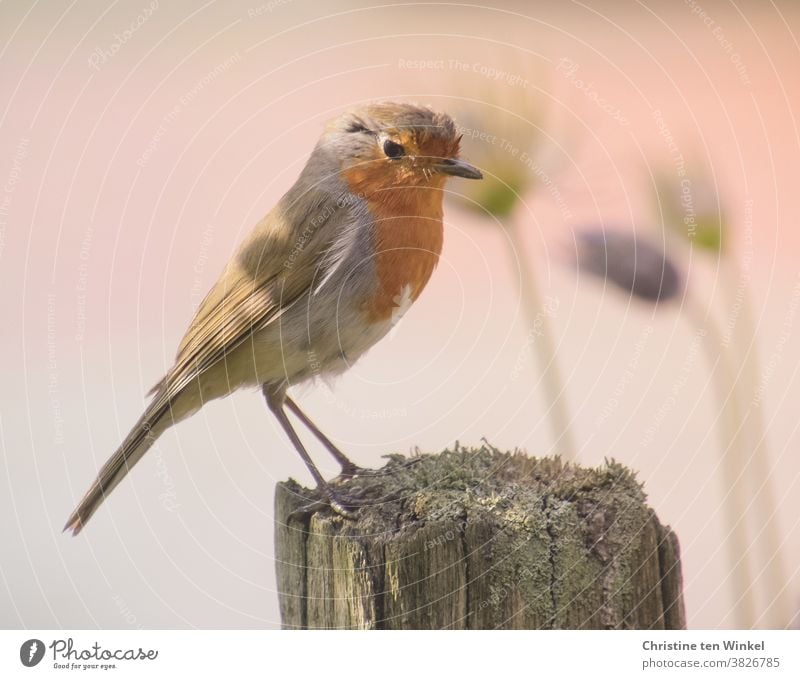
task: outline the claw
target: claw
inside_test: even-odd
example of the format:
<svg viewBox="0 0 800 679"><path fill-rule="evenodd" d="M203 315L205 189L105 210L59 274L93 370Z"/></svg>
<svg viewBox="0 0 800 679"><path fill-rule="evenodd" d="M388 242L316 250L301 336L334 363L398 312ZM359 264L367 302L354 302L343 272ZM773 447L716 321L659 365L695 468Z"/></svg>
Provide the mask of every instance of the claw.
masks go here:
<svg viewBox="0 0 800 679"><path fill-rule="evenodd" d="M354 464L350 464L348 465L342 465L341 471L339 475L333 481L350 479L362 475L369 471Z"/></svg>
<svg viewBox="0 0 800 679"><path fill-rule="evenodd" d="M344 519L353 520L357 518L357 508L367 504L355 495L349 495L344 497L333 491L330 487L326 487L318 489L323 496L323 498L302 506L293 511L289 516L289 520L305 520L315 513L322 510L329 508Z"/></svg>
<svg viewBox="0 0 800 679"><path fill-rule="evenodd" d="M295 520L303 522L307 520L315 513L329 506L328 502L320 501L316 501L299 507L289 514L288 519L289 522Z"/></svg>
<svg viewBox="0 0 800 679"><path fill-rule="evenodd" d="M341 472L333 481L347 480L358 477L377 478L379 477L390 476L395 473L395 469L373 469L360 467L354 464L349 465L344 465ZM405 469L419 463L420 459L410 459L401 466Z"/></svg>
<svg viewBox="0 0 800 679"><path fill-rule="evenodd" d="M350 520L355 520L357 517L357 513L350 510L344 504L334 497L329 500L329 505L332 510L344 518Z"/></svg>
<svg viewBox="0 0 800 679"><path fill-rule="evenodd" d="M335 477L334 482L348 480L359 477L374 477L383 475L383 471L360 467L354 464L347 466L343 466L339 475Z"/></svg>

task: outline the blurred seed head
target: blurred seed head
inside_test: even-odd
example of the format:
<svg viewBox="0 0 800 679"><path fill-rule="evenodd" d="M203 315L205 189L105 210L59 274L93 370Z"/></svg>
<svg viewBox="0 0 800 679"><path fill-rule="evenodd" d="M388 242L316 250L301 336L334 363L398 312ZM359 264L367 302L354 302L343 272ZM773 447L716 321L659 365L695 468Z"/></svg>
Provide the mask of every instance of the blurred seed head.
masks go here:
<svg viewBox="0 0 800 679"><path fill-rule="evenodd" d="M464 135L462 143L465 158L482 170L484 175L483 181L469 183L459 187L463 192L465 206L499 217L505 217L515 209L521 197L535 185L537 158L544 138L542 132L543 111L533 88L490 82L478 95L481 103L468 102L454 110L453 114L460 132Z"/></svg>
<svg viewBox="0 0 800 679"><path fill-rule="evenodd" d="M620 231L583 231L577 235L577 263L581 272L586 271L599 278L607 280L623 291L644 300L659 302L665 302L675 297L682 291L683 279L676 266L670 261L662 250L642 238Z"/></svg>
<svg viewBox="0 0 800 679"><path fill-rule="evenodd" d="M688 239L691 243L700 248L716 252L720 252L726 244L725 226L726 222L716 187L711 178L702 172L698 172L680 177L674 172L663 171L657 176L656 183L657 198L666 227Z"/></svg>

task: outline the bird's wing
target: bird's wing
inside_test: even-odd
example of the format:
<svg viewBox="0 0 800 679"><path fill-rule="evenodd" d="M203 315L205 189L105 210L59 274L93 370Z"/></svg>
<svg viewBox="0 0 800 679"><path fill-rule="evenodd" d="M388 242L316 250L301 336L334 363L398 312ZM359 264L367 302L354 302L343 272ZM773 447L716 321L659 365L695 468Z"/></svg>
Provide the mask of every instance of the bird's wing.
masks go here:
<svg viewBox="0 0 800 679"><path fill-rule="evenodd" d="M341 243L350 239L354 224L360 222L357 205L343 203L341 197L321 192L305 192L305 200L292 201L289 193L253 231L200 305L190 326L180 344L174 365L161 382L154 387L157 401L168 402L188 384L259 330L277 319L298 300L328 278L327 273L341 262Z"/></svg>

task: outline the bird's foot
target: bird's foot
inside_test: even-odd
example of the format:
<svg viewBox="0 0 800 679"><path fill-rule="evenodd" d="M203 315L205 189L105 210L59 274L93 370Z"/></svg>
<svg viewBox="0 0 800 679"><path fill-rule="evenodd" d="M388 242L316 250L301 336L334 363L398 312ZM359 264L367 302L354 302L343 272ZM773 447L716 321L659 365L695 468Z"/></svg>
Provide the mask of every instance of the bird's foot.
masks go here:
<svg viewBox="0 0 800 679"><path fill-rule="evenodd" d="M341 473L333 480L338 481L346 480L358 477L379 477L392 475L396 468L369 469L358 466L353 463L342 465ZM419 462L421 458L413 458L403 462L400 466L407 468Z"/></svg>
<svg viewBox="0 0 800 679"><path fill-rule="evenodd" d="M340 491L335 491L329 485L318 489L322 497L318 500L302 506L290 513L289 519L308 519L313 514L325 509L329 508L344 519L353 520L357 518L358 508L370 504L370 501L363 497L363 491L355 488L346 494Z"/></svg>
<svg viewBox="0 0 800 679"><path fill-rule="evenodd" d="M334 480L334 482L352 479L358 477L367 477L380 475L380 471L361 467L351 463L342 466L341 472Z"/></svg>

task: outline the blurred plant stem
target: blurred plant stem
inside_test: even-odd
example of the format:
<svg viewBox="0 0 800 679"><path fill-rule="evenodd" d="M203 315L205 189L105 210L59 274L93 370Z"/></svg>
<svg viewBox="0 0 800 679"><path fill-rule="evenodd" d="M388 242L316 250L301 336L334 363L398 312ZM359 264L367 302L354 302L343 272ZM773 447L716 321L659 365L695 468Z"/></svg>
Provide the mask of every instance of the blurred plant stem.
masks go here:
<svg viewBox="0 0 800 679"><path fill-rule="evenodd" d="M545 307L536 276L529 265L522 236L522 230L527 214L524 203L520 203L503 221L507 237L506 242L510 250L511 270L519 272L516 280L519 290L521 303L531 332L537 331L532 345L540 367L543 391L549 407L547 412L551 428L555 451L566 461L577 461L577 450L572 432L568 406L566 399L566 390L556 356L556 347L549 318L551 312Z"/></svg>
<svg viewBox="0 0 800 679"><path fill-rule="evenodd" d="M789 581L782 554L778 507L772 483L770 459L763 417L758 396L759 364L757 354L756 334L747 290L741 283L741 274L728 250L723 250L723 270L727 283L724 287L730 296L729 304L732 309L739 305L739 316L732 329L726 345L738 351L735 363L741 367L734 377L740 402L738 414L744 433L742 445L744 453L742 474L752 480L753 504L756 520L754 524L760 528L755 536L760 566L755 578L763 583L767 608L764 622L767 629L785 628L790 622L792 615L789 604L789 597L783 592ZM749 449L751 456L745 455Z"/></svg>
<svg viewBox="0 0 800 679"><path fill-rule="evenodd" d="M788 598L782 592L789 582L782 555L778 508L772 485L770 458L758 391L760 370L757 353L756 332L746 282L732 246L733 239L714 183L702 171L679 183L665 173L655 183L664 222L688 247L717 256L732 320L729 336L720 335L719 346L730 365L731 388L735 393L737 405L735 426L742 432L737 436L740 470L752 495L752 525L758 526L754 541L754 556L758 563L755 582L760 584L766 599L766 614L759 617L758 622L770 628L783 628L789 624L791 616Z"/></svg>
<svg viewBox="0 0 800 679"><path fill-rule="evenodd" d="M726 540L734 601L732 613L736 627L743 629L752 629L756 622L755 604L753 594L753 581L749 561L749 546L746 521L749 506L746 484L746 465L747 457L741 419L741 394L737 386L735 366L725 348L723 335L709 313L687 292L684 308L689 319L698 331L704 331L706 335L702 344L705 350L720 407L721 466L723 485L723 507L725 519L729 531Z"/></svg>
<svg viewBox="0 0 800 679"><path fill-rule="evenodd" d="M518 285L523 315L533 334L532 348L540 368L542 389L548 405L547 415L554 442L553 451L569 461L577 460L577 452L571 428L565 389L557 361L550 317L552 310L547 308L540 292L536 275L526 255L523 235L532 220L528 219L530 212L521 196L536 194L543 177L551 177L553 163L547 156L556 149L544 133L544 110L536 89L513 89L490 82L478 100L472 100L456 116L464 132L465 156L483 171L484 179L479 182L466 182L461 188L463 205L504 228L506 244L510 251L510 270Z"/></svg>
<svg viewBox="0 0 800 679"><path fill-rule="evenodd" d="M734 604L732 612L736 626L745 629L753 629L757 620L750 560L751 545L748 539L747 522L749 508L747 483L748 445L743 419L743 396L738 385L736 363L726 345L724 336L708 310L697 302L691 288L670 257L657 246L628 233L611 231L586 231L578 235L578 260L581 270L612 284L623 292L641 300L661 305L677 298L682 290L686 317L701 340L706 355L719 406L718 425L721 441L721 454L719 463L724 491L722 505L724 521L729 531L725 537ZM676 236L667 232L664 236L674 250ZM714 242L715 238L708 238L706 242ZM707 233L713 235L711 228Z"/></svg>

